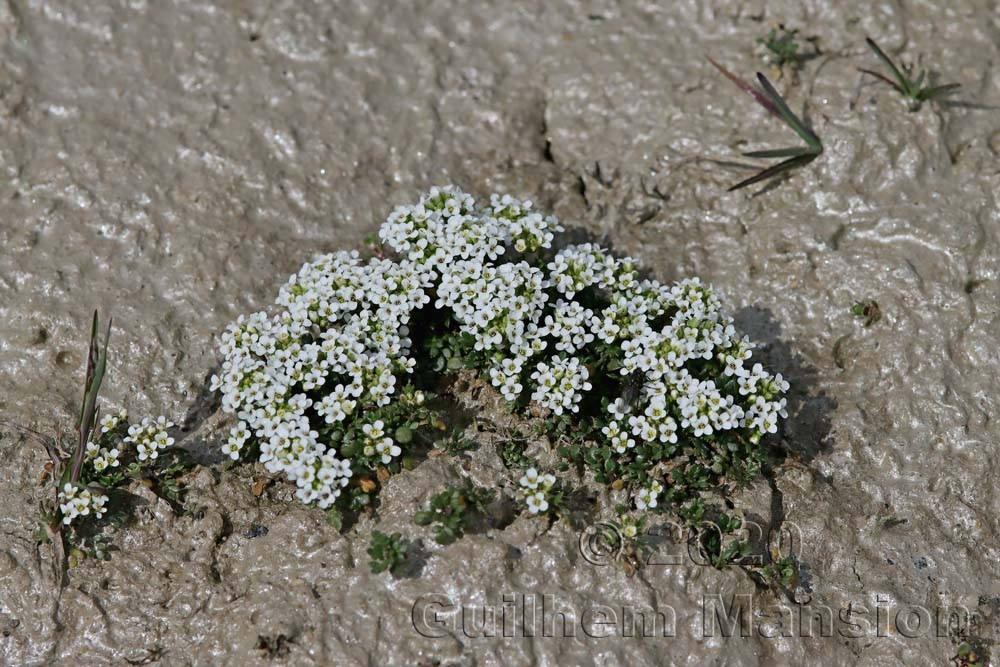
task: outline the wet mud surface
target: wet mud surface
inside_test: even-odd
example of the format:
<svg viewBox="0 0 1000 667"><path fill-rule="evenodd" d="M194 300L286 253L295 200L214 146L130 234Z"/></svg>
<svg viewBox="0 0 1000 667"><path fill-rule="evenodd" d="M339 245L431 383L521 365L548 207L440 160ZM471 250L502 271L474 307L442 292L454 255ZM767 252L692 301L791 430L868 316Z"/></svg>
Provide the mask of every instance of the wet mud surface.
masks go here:
<svg viewBox="0 0 1000 667"><path fill-rule="evenodd" d="M650 2L442 3L155 3L4 3L0 14L0 417L46 432L71 431L80 388L89 315L98 306L115 316L105 400L136 415L164 413L183 423L183 445L208 458L224 426L204 385L217 361L214 337L232 318L270 303L286 276L318 252L358 247L391 209L434 184L453 182L480 197L497 190L525 197L622 253L635 255L661 280L697 275L714 285L744 331L763 343L766 364L792 382L791 410L779 443L789 456L733 502L763 530L798 535L796 604L759 588L737 567L721 572L683 558L630 571L582 558L578 527L520 518L441 547L410 518L416 507L465 474L484 484L507 473L485 434L479 449L460 460L433 457L387 484L379 510L340 535L276 483L254 496L254 469L197 468L187 479L193 511L184 514L139 486L135 519L115 534L109 562L83 561L60 592L48 549L34 542L43 451L6 428L0 439L0 654L3 664L411 664L946 665L960 640L914 621L914 609L963 604L977 617L968 638L987 653L1000 651L1000 493L996 484L1000 353L1000 111L1000 13L995 3L824 3ZM743 151L783 145L792 138L703 60L709 54L745 76L762 66L753 41L779 20L815 38L819 53L778 84L824 140L826 154L785 181L730 194L725 188L752 173ZM861 78L856 68L876 66L862 41L866 34L964 86L955 103L909 113L892 89ZM370 530L403 531L421 555L401 578L369 574L366 551ZM706 598L752 595L750 637L706 636ZM414 625L413 612L490 606L498 613L496 637L449 615L447 627ZM835 619L831 638L771 611L779 604L796 609L852 609L851 624ZM623 636L629 610L655 609L674 619L671 638ZM536 631L501 624L502 607L539 605ZM546 638L541 608L545 597L572 618L570 638L557 615ZM854 302L877 300L883 317L869 326L850 312Z"/></svg>

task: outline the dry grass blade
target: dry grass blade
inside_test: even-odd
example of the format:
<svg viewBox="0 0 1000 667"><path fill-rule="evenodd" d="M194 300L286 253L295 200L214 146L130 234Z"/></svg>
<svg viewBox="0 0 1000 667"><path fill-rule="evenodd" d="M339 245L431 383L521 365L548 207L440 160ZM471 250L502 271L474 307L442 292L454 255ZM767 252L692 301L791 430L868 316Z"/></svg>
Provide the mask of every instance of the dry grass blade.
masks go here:
<svg viewBox="0 0 1000 667"><path fill-rule="evenodd" d="M771 114L778 118L782 117L778 107L774 105L772 101L760 91L755 88L749 83L736 75L711 58L708 58L709 62L714 66L725 76L738 87L749 95Z"/></svg>

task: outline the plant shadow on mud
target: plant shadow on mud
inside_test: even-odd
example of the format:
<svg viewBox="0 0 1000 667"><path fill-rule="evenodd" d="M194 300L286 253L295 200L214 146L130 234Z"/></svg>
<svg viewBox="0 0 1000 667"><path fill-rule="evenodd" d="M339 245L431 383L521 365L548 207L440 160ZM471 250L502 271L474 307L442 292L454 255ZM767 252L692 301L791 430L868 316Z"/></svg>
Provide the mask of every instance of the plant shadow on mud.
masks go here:
<svg viewBox="0 0 1000 667"><path fill-rule="evenodd" d="M222 365L219 361L206 374L180 425L180 429L185 436L182 445L190 454L193 462L208 465L222 462L225 458L221 451L221 444L203 436L199 433L200 427L218 413L221 406L221 396L218 392L211 389L211 380L212 376L221 372Z"/></svg>
<svg viewBox="0 0 1000 667"><path fill-rule="evenodd" d="M776 481L785 460L794 459L807 467L818 456L828 451L832 444L830 436L832 415L837 407L837 402L818 386L819 375L816 369L780 337L781 325L769 309L751 306L734 313L734 325L758 345L754 355L767 367L781 373L789 383L790 387L786 395L788 417L783 421L779 438L775 444L768 464L760 472L771 488L770 517L748 516L768 528L769 534L780 533L785 520L784 499ZM812 592L810 567L794 557L797 587L808 593ZM793 591L783 590L792 603L797 602ZM757 551L769 559L766 546L762 543ZM813 471L820 480L829 481L819 473ZM765 587L755 578L759 587Z"/></svg>
<svg viewBox="0 0 1000 667"><path fill-rule="evenodd" d="M758 344L755 355L765 366L781 373L789 383L790 387L786 395L788 417L782 422L781 450L807 465L819 455L828 451L830 447L831 416L837 407L836 401L822 390L817 388L818 371L780 337L781 325L770 310L752 306L741 309L734 314L734 324L739 331L749 336L752 341Z"/></svg>

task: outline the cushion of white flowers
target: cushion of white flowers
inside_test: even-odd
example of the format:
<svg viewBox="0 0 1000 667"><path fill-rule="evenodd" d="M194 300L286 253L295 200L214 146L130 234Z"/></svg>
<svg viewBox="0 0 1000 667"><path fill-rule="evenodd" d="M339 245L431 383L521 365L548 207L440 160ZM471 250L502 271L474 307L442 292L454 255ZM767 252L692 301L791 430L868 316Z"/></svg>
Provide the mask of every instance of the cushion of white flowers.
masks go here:
<svg viewBox="0 0 1000 667"><path fill-rule="evenodd" d="M211 384L222 393L223 408L239 418L223 451L234 460L254 441L261 463L295 483L299 500L330 508L353 476L402 456L403 447L371 413L397 399L406 377L425 359L414 357L412 337L432 314L473 339L473 347L487 362L481 370L508 401L530 401L554 415L578 414L588 396L596 406L597 433L616 457L628 457L638 443L673 443L731 432L752 443L775 430L784 413L786 382L750 361L753 345L737 333L711 290L695 278L670 286L640 277L633 259L617 257L593 243L554 249L559 222L532 210L532 203L493 194L488 205L477 207L472 197L453 187L434 188L415 205L396 208L378 232L387 256L362 259L358 252L328 253L303 266L280 291L273 314L258 312L230 324L222 339L223 367ZM594 359L601 359L601 373L617 373L619 389L638 377L639 389L631 395L595 396ZM330 428L360 425L361 454L342 455ZM638 490L638 508L654 507L662 486L655 480ZM544 504L544 484L531 506L533 514Z"/></svg>

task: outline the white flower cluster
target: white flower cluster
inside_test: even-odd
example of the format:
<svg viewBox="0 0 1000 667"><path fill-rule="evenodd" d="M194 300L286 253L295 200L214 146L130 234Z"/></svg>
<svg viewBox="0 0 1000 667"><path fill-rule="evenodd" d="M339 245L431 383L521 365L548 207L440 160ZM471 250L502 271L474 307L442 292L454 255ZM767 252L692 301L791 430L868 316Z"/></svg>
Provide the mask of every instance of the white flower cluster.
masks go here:
<svg viewBox="0 0 1000 667"><path fill-rule="evenodd" d="M531 398L543 407L551 410L556 415L562 415L565 410L578 411L578 403L584 392L589 391L593 386L587 381L589 374L587 368L576 358L555 357L550 364L540 361L530 377L538 384Z"/></svg>
<svg viewBox="0 0 1000 667"><path fill-rule="evenodd" d="M76 517L93 515L98 518L104 515L108 498L105 494L93 493L90 489L67 482L59 492L58 497L63 523L69 525Z"/></svg>
<svg viewBox="0 0 1000 667"><path fill-rule="evenodd" d="M550 473L541 474L534 468L528 468L519 481L519 494L531 514L545 513L549 507L547 495L555 485L557 479Z"/></svg>
<svg viewBox="0 0 1000 667"><path fill-rule="evenodd" d="M156 460L160 451L174 444L174 438L170 437L167 432L174 424L161 415L155 420L145 416L140 423L129 427L128 434L124 439L125 444L133 445L136 449L138 461ZM113 450L114 454L114 462L110 465L117 465L118 450ZM95 469L97 460L103 457L98 457L95 461Z"/></svg>
<svg viewBox="0 0 1000 667"><path fill-rule="evenodd" d="M100 421L101 433L107 433L114 430L119 424L127 421L128 415L125 408L121 408L118 413L110 413L102 417Z"/></svg>
<svg viewBox="0 0 1000 667"><path fill-rule="evenodd" d="M260 313L238 319L223 336L224 361L221 374L212 378L212 388L222 390L224 410L237 413L239 420L222 451L235 460L252 436L260 442L260 460L272 473L284 472L298 487L297 498L326 508L331 506L351 477L351 462L338 457L329 443L321 440L320 431L327 425L355 418L359 407L388 405L396 388L397 374L410 372L416 362L407 356L411 344L407 325L412 311L430 301L425 290L430 280L411 263L377 259L363 263L355 251L324 255L301 269L281 290L277 303L285 309L275 317ZM368 444L385 462L401 452L389 439L379 437Z"/></svg>
<svg viewBox="0 0 1000 667"><path fill-rule="evenodd" d="M515 401L527 390L532 400L557 415L578 412L597 381L618 372L617 385L637 384L631 395L596 397L610 401L607 416L598 416L598 424L615 454L626 455L641 443L678 443L682 440L717 437L729 430L755 443L784 417L786 381L766 373L758 363L748 367L753 345L737 334L711 290L693 278L669 287L640 276L632 259L617 258L593 243L552 250L555 234L563 229L555 219L533 211L532 203L494 194L486 207L477 208L470 196L451 186L433 189L415 205L397 207L381 227L379 237L398 260L379 258L363 262L356 251L326 255L305 266L280 290L277 314L258 313L238 319L222 336L223 367L211 385L222 392L223 408L239 417L223 452L236 460L250 440L259 444L260 460L273 472L284 472L299 488L299 498L328 508L351 476L352 462L337 456L338 444L327 435L332 429L364 424L366 465L394 460L402 451L365 412L389 404L397 392L397 378L414 370L409 329L414 312L428 305L447 312L458 331L471 337L474 349L488 359L485 371L507 400ZM655 507L656 491L641 502Z"/></svg>
<svg viewBox="0 0 1000 667"><path fill-rule="evenodd" d="M363 450L365 455L371 457L377 454L383 464L389 464L394 457L398 457L401 453L401 448L393 442L391 438L385 436L383 429L385 425L382 420L376 420L375 422L363 425L362 430L367 440Z"/></svg>
<svg viewBox="0 0 1000 667"><path fill-rule="evenodd" d="M649 487L641 488L637 491L634 501L637 509L642 510L657 508L659 494L663 491L663 487L658 481L654 480Z"/></svg>
<svg viewBox="0 0 1000 667"><path fill-rule="evenodd" d="M163 416L153 419L146 417L138 424L129 425L126 409L103 415L85 445L83 463L76 479L60 484L57 489L58 509L64 523L70 524L78 517L92 516L98 519L105 514L108 497L102 491L115 488L134 476L139 471L153 466L162 451L174 444L174 439L167 432L174 425Z"/></svg>
<svg viewBox="0 0 1000 667"><path fill-rule="evenodd" d="M111 468L119 467L120 450L116 447L103 447L93 440L88 440L85 451L86 456L85 460L91 464L96 472L102 473ZM117 413L110 413L102 417L99 422L101 436L113 431L121 424L127 421L127 411L123 408Z"/></svg>

